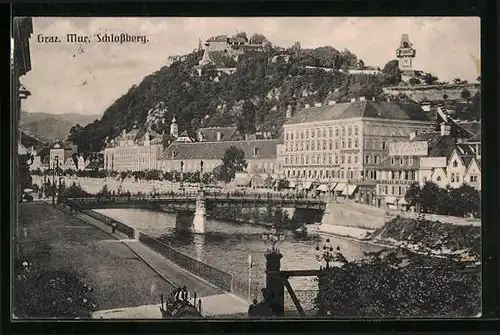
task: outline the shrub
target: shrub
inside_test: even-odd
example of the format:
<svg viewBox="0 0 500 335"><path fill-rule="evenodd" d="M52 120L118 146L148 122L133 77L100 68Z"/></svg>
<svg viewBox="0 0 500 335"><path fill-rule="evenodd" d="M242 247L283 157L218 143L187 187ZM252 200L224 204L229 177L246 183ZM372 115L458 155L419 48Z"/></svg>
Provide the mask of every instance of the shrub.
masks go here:
<svg viewBox="0 0 500 335"><path fill-rule="evenodd" d="M319 315L339 318L346 317L459 317L474 316L481 312L481 276L479 272L465 274L458 271L455 263L451 260L426 257L399 249L390 251L384 250L374 253L366 254L367 258L360 262L348 262L340 268L336 267L322 270L318 278L319 290L314 302L315 307L319 309Z"/></svg>

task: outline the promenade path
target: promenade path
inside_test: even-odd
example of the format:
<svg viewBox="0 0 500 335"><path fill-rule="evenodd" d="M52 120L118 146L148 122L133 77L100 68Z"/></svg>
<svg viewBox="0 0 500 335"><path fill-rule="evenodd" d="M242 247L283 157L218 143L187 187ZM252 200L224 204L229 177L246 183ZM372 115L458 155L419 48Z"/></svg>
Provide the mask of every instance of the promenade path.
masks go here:
<svg viewBox="0 0 500 335"><path fill-rule="evenodd" d="M186 285L191 292L195 292L202 300L202 314L209 316L219 316L244 313L248 310L248 303L233 295L225 292L192 275L147 247L117 231L113 235L108 226L82 213L69 213L45 203L23 204L21 211L21 235L24 236L24 228L29 229L28 238L22 239L23 249L29 252L30 248L36 252L36 244L49 244L50 257L44 261L49 266L63 266L75 269L90 282L96 293L98 302L97 311L93 314L93 318L162 318L159 310L160 294L168 295L175 287Z"/></svg>

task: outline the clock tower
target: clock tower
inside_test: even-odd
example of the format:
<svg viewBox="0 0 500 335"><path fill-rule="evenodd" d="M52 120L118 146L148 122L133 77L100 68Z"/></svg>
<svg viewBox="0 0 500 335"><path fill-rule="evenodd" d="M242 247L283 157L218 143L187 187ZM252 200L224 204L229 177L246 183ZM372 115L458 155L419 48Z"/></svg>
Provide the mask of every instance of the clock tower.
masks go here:
<svg viewBox="0 0 500 335"><path fill-rule="evenodd" d="M416 51L413 47L409 39L408 34L402 34L399 48L396 49L396 56L398 60L399 69L404 72L413 70L413 60L416 55Z"/></svg>

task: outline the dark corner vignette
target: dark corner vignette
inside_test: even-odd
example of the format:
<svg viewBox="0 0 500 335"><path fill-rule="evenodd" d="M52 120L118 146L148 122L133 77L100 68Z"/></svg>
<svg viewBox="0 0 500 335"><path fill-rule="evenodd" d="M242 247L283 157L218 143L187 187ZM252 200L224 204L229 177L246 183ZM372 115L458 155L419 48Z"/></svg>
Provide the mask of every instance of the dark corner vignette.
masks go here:
<svg viewBox="0 0 500 335"><path fill-rule="evenodd" d="M18 223L12 227L13 301L18 318L7 327L17 332L196 331L280 331L292 324L294 330L340 331L433 330L484 330L498 328L498 253L492 237L497 235L498 200L496 114L483 112L498 109L496 72L496 50L485 41L497 39L494 2L478 2L456 5L459 16L480 16L481 40L473 36L480 23L458 33L469 23L456 18L433 20L414 16L390 25L391 16L371 28L372 13L347 4L345 17L329 18L299 17L300 12L319 16L318 8L342 8L339 4L291 8L287 20L260 18L203 18L216 15L201 4L193 6L196 17L160 18L133 18L125 24L111 18L88 17L93 8L70 7L88 16L65 22L64 7L52 6L58 17L35 17L49 15L48 6L21 6L13 11L24 15L14 21L14 44L12 105L18 118L10 141L15 174L10 195ZM435 26L435 35L414 29L413 19ZM242 4L235 12L266 16L262 9ZM143 5L139 11L159 15L167 8L159 5ZM429 8L424 1L420 9L409 3L409 14L422 15ZM330 20L335 29L326 35L319 20ZM433 8L434 15L451 16L450 7ZM172 4L171 11L187 16L190 12L184 7ZM103 6L95 15L110 16L114 8ZM119 14L132 16L139 7L124 7ZM41 70L56 63L60 75ZM186 32L181 39L171 26ZM463 51L457 51L454 43L462 43ZM378 321L356 322L367 317ZM53 322L49 317L72 322ZM365 14L353 21L348 17Z"/></svg>

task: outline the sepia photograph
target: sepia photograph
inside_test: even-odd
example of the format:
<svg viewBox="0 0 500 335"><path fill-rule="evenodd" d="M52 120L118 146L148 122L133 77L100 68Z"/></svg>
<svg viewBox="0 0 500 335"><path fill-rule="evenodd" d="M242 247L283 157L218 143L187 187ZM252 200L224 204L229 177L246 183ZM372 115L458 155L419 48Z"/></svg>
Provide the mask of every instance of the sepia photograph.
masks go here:
<svg viewBox="0 0 500 335"><path fill-rule="evenodd" d="M14 320L45 319L244 319L295 318L350 319L413 318L477 318L482 316L481 193L481 36L479 17L301 17L14 17L11 44L14 156L13 194L11 316Z"/></svg>

